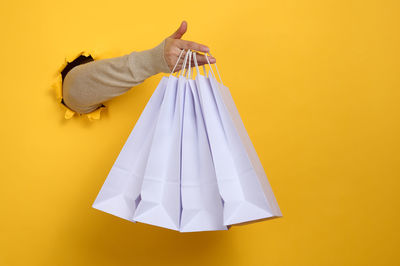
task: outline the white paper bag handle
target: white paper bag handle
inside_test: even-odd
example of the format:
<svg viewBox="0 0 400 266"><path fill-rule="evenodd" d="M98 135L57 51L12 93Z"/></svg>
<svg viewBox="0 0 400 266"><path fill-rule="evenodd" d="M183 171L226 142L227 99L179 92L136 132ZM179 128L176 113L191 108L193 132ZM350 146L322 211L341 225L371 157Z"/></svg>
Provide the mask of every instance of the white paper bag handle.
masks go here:
<svg viewBox="0 0 400 266"><path fill-rule="evenodd" d="M207 55L208 54L205 54L207 62L208 62L210 69L214 78L215 79L216 79L215 75L213 71ZM216 69L220 80L221 84L223 84L222 81L220 74L218 70L217 65L218 64L214 63ZM210 52L207 53L211 56L212 56Z"/></svg>
<svg viewBox="0 0 400 266"><path fill-rule="evenodd" d="M180 71L180 75L178 76L185 76L186 73L184 73L186 68L187 61L189 54L189 50L190 52L189 48L185 55L184 61L182 67Z"/></svg>
<svg viewBox="0 0 400 266"><path fill-rule="evenodd" d="M182 68L178 71L175 73L174 72L176 68L178 63L179 63L180 59L181 58L183 53L186 50L182 49L180 53L173 69L170 74L170 75L174 75L174 73L176 77L178 77L184 74L183 73L183 72L185 69L188 53L185 54L184 61L182 65Z"/></svg>
<svg viewBox="0 0 400 266"><path fill-rule="evenodd" d="M200 75L200 71L198 65L196 54L196 52L193 52L193 57L194 63L196 67L198 75L199 73ZM208 58L207 54L205 54L206 58L207 61L210 68L212 74L215 79L217 79L216 78L211 65ZM220 80L221 84L223 84L222 81L219 71L217 67L216 63L214 63ZM207 76L207 73L204 65L201 66L203 66L204 76L208 77ZM211 56L212 56L211 53L207 53Z"/></svg>
<svg viewBox="0 0 400 266"><path fill-rule="evenodd" d="M197 74L200 74L200 70L199 70L196 54L198 53L194 52L193 53L193 58L196 69L197 70ZM203 64L204 69L204 73L206 76L205 68Z"/></svg>
<svg viewBox="0 0 400 266"><path fill-rule="evenodd" d="M191 76L191 62L192 52L193 51L189 50L189 54L188 61L189 62L188 69L187 78L189 78L190 80Z"/></svg>
<svg viewBox="0 0 400 266"><path fill-rule="evenodd" d="M188 78L192 78L193 76L193 71L191 71L192 66L191 65L191 56L193 55L194 64L195 64L198 75L200 73L196 56L196 52L194 50L193 52L189 49L188 49L186 54L185 55L183 64L181 70L178 71L176 76L185 76ZM173 75L175 69L182 55L185 50L183 49L182 49L176 62L173 69L169 75ZM210 62L208 58L207 54L205 54L207 62L209 66L214 79L216 79L216 77L214 73ZM221 84L223 84L218 68L216 63L214 63ZM205 65L202 65L204 74L207 78L208 75L206 71ZM186 68L187 62L189 59L189 65L187 70ZM211 56L213 55L209 52L207 53Z"/></svg>
<svg viewBox="0 0 400 266"><path fill-rule="evenodd" d="M197 52L193 52L193 57L194 63L196 67L197 71L198 72L196 73L201 75L198 64L197 59L197 55L196 57ZM207 74L206 69L204 64L202 65L203 69L203 72L205 77L207 77Z"/></svg>
<svg viewBox="0 0 400 266"><path fill-rule="evenodd" d="M173 74L178 63L184 51L184 49L182 49L176 62L174 66L172 71L171 71L170 75L174 75Z"/></svg>

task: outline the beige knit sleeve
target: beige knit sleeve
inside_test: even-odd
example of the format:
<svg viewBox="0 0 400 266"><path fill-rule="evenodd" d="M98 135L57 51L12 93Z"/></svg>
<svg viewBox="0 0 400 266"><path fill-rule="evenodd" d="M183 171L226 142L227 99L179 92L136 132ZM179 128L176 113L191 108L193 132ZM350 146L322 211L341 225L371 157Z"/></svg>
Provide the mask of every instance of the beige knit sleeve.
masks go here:
<svg viewBox="0 0 400 266"><path fill-rule="evenodd" d="M160 72L167 73L171 71L164 57L164 52L165 38L160 44L151 49L137 52L137 50L125 55L117 57L98 60L76 66L70 70L63 80L63 99L65 104L71 109L79 113L89 113L100 107L102 103L128 91L133 87L141 83L147 78Z"/></svg>

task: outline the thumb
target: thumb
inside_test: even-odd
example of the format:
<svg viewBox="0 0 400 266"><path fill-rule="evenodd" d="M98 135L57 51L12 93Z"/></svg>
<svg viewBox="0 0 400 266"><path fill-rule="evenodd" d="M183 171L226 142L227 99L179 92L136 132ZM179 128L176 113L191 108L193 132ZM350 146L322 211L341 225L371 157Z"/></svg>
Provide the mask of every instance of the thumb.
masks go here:
<svg viewBox="0 0 400 266"><path fill-rule="evenodd" d="M183 36L187 29L187 23L186 21L182 21L180 27L170 36L169 37L173 39L179 39Z"/></svg>

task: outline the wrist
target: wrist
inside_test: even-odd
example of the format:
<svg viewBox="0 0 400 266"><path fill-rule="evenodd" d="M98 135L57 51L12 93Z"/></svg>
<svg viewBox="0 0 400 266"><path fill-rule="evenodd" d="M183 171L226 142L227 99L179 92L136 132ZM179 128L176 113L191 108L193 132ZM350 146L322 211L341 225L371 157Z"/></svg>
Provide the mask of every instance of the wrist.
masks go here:
<svg viewBox="0 0 400 266"><path fill-rule="evenodd" d="M128 56L129 67L134 78L138 81L143 80L153 75L157 74L161 72L165 73L169 73L171 71L165 58L164 53L165 43L165 39L154 48L142 51L135 51L131 52Z"/></svg>

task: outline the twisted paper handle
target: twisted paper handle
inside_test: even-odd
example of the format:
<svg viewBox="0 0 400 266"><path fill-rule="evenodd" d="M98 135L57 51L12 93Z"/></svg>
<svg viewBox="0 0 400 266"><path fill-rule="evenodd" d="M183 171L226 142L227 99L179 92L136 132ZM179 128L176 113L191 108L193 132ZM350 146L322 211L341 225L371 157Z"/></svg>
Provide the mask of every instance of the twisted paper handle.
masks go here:
<svg viewBox="0 0 400 266"><path fill-rule="evenodd" d="M193 56L194 63L196 68L197 74L201 74L200 73L196 56L197 52L192 50L188 49L186 54L185 55L183 64L181 70L178 71L176 77L182 76L186 76L188 78L192 78L193 74L192 70L190 69L194 66L191 66L191 57ZM208 55L212 56L210 52L206 53L205 52L206 59L209 66L214 79L216 79L215 75L208 57ZM182 49L177 60L173 69L169 75L173 75L174 72L178 63L179 62L182 55L185 50L183 49ZM220 74L216 63L214 63L219 79L222 85L222 79ZM207 76L205 65L203 65L203 68L204 76L208 77ZM188 66L186 70L187 61L189 61Z"/></svg>

